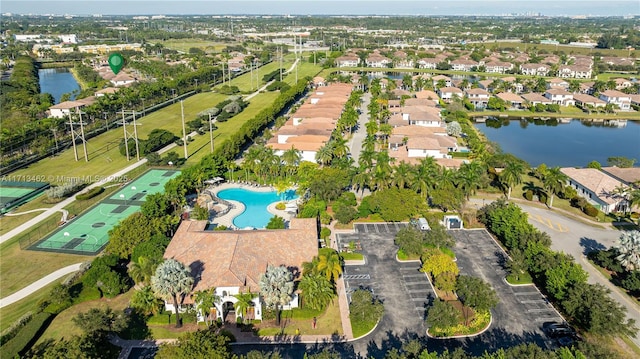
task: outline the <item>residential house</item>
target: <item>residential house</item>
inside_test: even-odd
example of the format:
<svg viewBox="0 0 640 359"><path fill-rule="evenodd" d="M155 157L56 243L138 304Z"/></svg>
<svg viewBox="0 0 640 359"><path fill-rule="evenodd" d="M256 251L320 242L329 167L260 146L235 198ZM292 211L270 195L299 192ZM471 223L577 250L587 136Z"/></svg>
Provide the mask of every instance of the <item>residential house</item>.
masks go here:
<svg viewBox="0 0 640 359"><path fill-rule="evenodd" d="M478 87L485 90L489 92L491 92L494 90L491 86L494 82L494 80L482 80L478 81Z"/></svg>
<svg viewBox="0 0 640 359"><path fill-rule="evenodd" d="M439 136L434 135L430 136L419 137L413 136L408 138L406 145L407 153L408 158L424 158L428 157L439 158L446 158L449 152L454 152L458 150L456 139L448 136Z"/></svg>
<svg viewBox="0 0 640 359"><path fill-rule="evenodd" d="M177 260L188 267L195 279L194 287L184 298L183 304L190 305L195 304L191 296L195 292L215 288L215 293L219 299L205 316L215 320L224 320L227 314L232 311L238 300L234 295L250 292L257 295L252 301L253 305L247 310L246 319L262 320L263 303L260 297L260 276L265 273L269 265L286 267L299 277L304 262L310 262L318 253L318 236L316 219L308 219L292 218L288 229L276 230L246 230L220 231L206 230L208 221L182 221L164 253L164 258ZM299 307L299 296L294 292L292 300L282 308L284 309ZM175 313L174 303L166 302L165 309ZM242 316L242 312L235 310L235 318L228 318L232 321ZM200 314L198 320L205 320Z"/></svg>
<svg viewBox="0 0 640 359"><path fill-rule="evenodd" d="M92 96L82 99L74 100L61 102L61 103L49 107L49 117L60 118L66 117L70 114L79 112L83 108L94 103L96 98Z"/></svg>
<svg viewBox="0 0 640 359"><path fill-rule="evenodd" d="M421 99L427 99L438 102L439 98L439 97L437 93L433 91L429 90L423 90L415 93L416 98Z"/></svg>
<svg viewBox="0 0 640 359"><path fill-rule="evenodd" d="M336 58L335 62L337 67L358 67L360 62L360 58L357 55L353 54L346 54L348 55L341 56L337 58Z"/></svg>
<svg viewBox="0 0 640 359"><path fill-rule="evenodd" d="M365 59L366 65L367 67L378 68L389 68L392 63L391 59L388 58L382 55L378 52L376 51L371 54Z"/></svg>
<svg viewBox="0 0 640 359"><path fill-rule="evenodd" d="M522 109L524 106L524 99L520 96L516 94L508 92L501 92L495 96L503 100L508 105L512 108L515 109Z"/></svg>
<svg viewBox="0 0 640 359"><path fill-rule="evenodd" d="M616 84L616 90L623 90L627 88L629 88L633 86L633 84L630 80L623 78L616 78L614 80Z"/></svg>
<svg viewBox="0 0 640 359"><path fill-rule="evenodd" d="M538 104L547 105L552 104L552 101L538 93L526 93L521 95L521 96L525 101L527 103L532 106L534 106Z"/></svg>
<svg viewBox="0 0 640 359"><path fill-rule="evenodd" d="M607 90L599 94L599 98L604 101L608 104L613 104L617 106L621 110L630 110L631 106L631 99L630 95L621 92L616 90Z"/></svg>
<svg viewBox="0 0 640 359"><path fill-rule="evenodd" d="M517 81L516 77L512 76L507 76L509 77L503 77L501 80L508 86L504 86L506 87L508 92L512 92L519 93L523 92L524 88L523 84Z"/></svg>
<svg viewBox="0 0 640 359"><path fill-rule="evenodd" d="M569 177L568 185L576 189L578 195L584 198L591 204L605 213L620 211L624 211L627 207L627 201L616 193L618 188L624 187L624 184L620 181L599 170L592 168L582 168L580 169L569 167L567 168L561 168L561 172Z"/></svg>
<svg viewBox="0 0 640 359"><path fill-rule="evenodd" d="M621 181L627 186L632 186L636 188L640 188L640 167L636 167L624 168L612 166L610 167L602 167L601 170L617 180Z"/></svg>
<svg viewBox="0 0 640 359"><path fill-rule="evenodd" d="M102 96L115 94L119 89L120 88L112 87L108 87L103 89L102 89L95 92L94 95L96 97L102 97Z"/></svg>
<svg viewBox="0 0 640 359"><path fill-rule="evenodd" d="M462 98L463 97L463 93L461 89L454 87L445 87L438 90L438 94L442 100L446 102L450 102L455 96Z"/></svg>
<svg viewBox="0 0 640 359"><path fill-rule="evenodd" d="M573 94L563 89L559 88L550 88L545 91L544 96L550 100L554 104L566 106L570 106L575 105L575 101L573 99Z"/></svg>
<svg viewBox="0 0 640 359"><path fill-rule="evenodd" d="M575 105L581 108L590 107L598 108L599 107L605 107L606 102L600 99L590 95L586 94L578 93L580 94L573 94L573 98L575 102Z"/></svg>
<svg viewBox="0 0 640 359"><path fill-rule="evenodd" d="M591 67L587 66L577 65L564 65L559 67L558 71L557 76L561 78L592 78L592 71Z"/></svg>
<svg viewBox="0 0 640 359"><path fill-rule="evenodd" d="M492 73L503 73L503 74L512 69L515 66L511 63L502 61L492 61L485 64L485 72Z"/></svg>
<svg viewBox="0 0 640 359"><path fill-rule="evenodd" d="M396 51L393 55L395 61L394 67L397 68L410 69L415 67L415 62L403 51Z"/></svg>
<svg viewBox="0 0 640 359"><path fill-rule="evenodd" d="M478 88L473 88L465 91L466 96L470 102L474 105L475 109L483 109L487 107L488 101L490 97L490 93L484 89Z"/></svg>
<svg viewBox="0 0 640 359"><path fill-rule="evenodd" d="M450 77L443 75L436 75L431 78L434 87L436 87L437 86L439 82L443 81L445 85L445 87L452 87L452 80Z"/></svg>
<svg viewBox="0 0 640 359"><path fill-rule="evenodd" d="M404 106L401 110L403 120L407 121L408 125L414 125L428 127L442 127L442 120L440 114L440 110L437 108L429 106Z"/></svg>
<svg viewBox="0 0 640 359"><path fill-rule="evenodd" d="M124 72L120 72L114 77L109 81L114 85L114 86L119 87L127 86L137 81L136 80L133 76L132 76Z"/></svg>
<svg viewBox="0 0 640 359"><path fill-rule="evenodd" d="M452 70L459 71L464 71L468 72L473 70L471 69L478 66L478 64L476 61L469 59L457 59L450 62L451 67L452 65Z"/></svg>
<svg viewBox="0 0 640 359"><path fill-rule="evenodd" d="M549 72L552 68L550 66L545 64L531 63L528 63L520 65L520 72L525 75L536 76L548 76Z"/></svg>
<svg viewBox="0 0 640 359"><path fill-rule="evenodd" d="M562 79L556 78L554 78L547 81L547 89L558 88L565 89L563 90L568 90L569 86L569 85L568 81Z"/></svg>
<svg viewBox="0 0 640 359"><path fill-rule="evenodd" d="M436 69L437 65L439 62L437 59L433 58L424 58L417 61L418 67L420 69Z"/></svg>

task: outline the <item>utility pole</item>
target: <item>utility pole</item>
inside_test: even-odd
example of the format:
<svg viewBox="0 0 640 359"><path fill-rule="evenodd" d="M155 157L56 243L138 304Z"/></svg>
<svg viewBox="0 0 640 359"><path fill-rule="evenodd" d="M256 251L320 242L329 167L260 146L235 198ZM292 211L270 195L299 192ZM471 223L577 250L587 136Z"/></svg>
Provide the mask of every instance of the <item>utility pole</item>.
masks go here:
<svg viewBox="0 0 640 359"><path fill-rule="evenodd" d="M210 136L210 148L212 154L214 150L214 146L213 127L213 122L211 113L209 113L209 118Z"/></svg>
<svg viewBox="0 0 640 359"><path fill-rule="evenodd" d="M181 107L182 129L183 131L183 140L184 156L185 160L188 159L187 144L187 136L184 118L184 111L183 100L180 101Z"/></svg>
<svg viewBox="0 0 640 359"><path fill-rule="evenodd" d="M139 143L137 131L137 126L140 125L136 123L136 110L130 111L125 111L123 107L122 114L122 120L124 139L126 156L128 161L130 161L128 142L129 139L133 139L135 143L136 153L136 158L138 161L140 160ZM132 124L134 128L132 133L128 132L126 126L126 121L125 114L132 114L133 118Z"/></svg>
<svg viewBox="0 0 640 359"><path fill-rule="evenodd" d="M80 123L74 123L72 118L71 111L69 111L69 120L70 130L71 134L75 160L78 161L78 155L76 143L76 140L80 139L82 141L83 145L85 161L88 162L88 156L85 137L84 132L83 124L81 114L82 114L76 106L76 111L80 116ZM75 131L73 124L80 125L80 132Z"/></svg>

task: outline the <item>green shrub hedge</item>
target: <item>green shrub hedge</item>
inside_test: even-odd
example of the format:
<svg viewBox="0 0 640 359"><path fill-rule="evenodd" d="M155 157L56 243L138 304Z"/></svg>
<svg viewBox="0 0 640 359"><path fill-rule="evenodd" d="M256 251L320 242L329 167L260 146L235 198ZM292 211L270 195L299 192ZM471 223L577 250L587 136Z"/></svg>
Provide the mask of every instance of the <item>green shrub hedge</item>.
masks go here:
<svg viewBox="0 0 640 359"><path fill-rule="evenodd" d="M527 201L532 201L533 197L533 191L531 190L527 190L524 194L525 199L529 200Z"/></svg>
<svg viewBox="0 0 640 359"><path fill-rule="evenodd" d="M2 358L13 358L22 354L31 342L37 339L38 335L45 327L49 322L50 318L52 318L52 314L44 312L42 312L33 316L33 317L16 335L16 336L0 348L0 352L2 353Z"/></svg>
<svg viewBox="0 0 640 359"><path fill-rule="evenodd" d="M87 192L82 194L77 195L76 198L78 200L87 200L92 198L100 194L104 191L104 187L95 187Z"/></svg>
<svg viewBox="0 0 640 359"><path fill-rule="evenodd" d="M584 207L584 213L591 217L596 217L598 214L599 213L598 209L591 205L588 205Z"/></svg>

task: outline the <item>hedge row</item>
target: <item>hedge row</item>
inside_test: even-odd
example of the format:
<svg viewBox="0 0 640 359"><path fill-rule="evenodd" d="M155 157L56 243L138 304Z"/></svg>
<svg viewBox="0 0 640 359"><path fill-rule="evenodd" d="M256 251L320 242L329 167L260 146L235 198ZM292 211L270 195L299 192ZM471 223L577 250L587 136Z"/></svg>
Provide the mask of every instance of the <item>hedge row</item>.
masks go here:
<svg viewBox="0 0 640 359"><path fill-rule="evenodd" d="M100 194L104 191L104 187L95 187L85 193L77 195L76 198L78 200L87 200L92 198Z"/></svg>
<svg viewBox="0 0 640 359"><path fill-rule="evenodd" d="M33 316L33 317L16 335L16 336L0 348L0 352L2 353L2 358L13 358L23 354L23 352L34 338L39 337L38 332L40 332L52 316L52 314L44 312L42 312Z"/></svg>
<svg viewBox="0 0 640 359"><path fill-rule="evenodd" d="M16 336L23 327L33 318L33 312L28 312L16 321L8 328L0 334L0 346L5 344Z"/></svg>

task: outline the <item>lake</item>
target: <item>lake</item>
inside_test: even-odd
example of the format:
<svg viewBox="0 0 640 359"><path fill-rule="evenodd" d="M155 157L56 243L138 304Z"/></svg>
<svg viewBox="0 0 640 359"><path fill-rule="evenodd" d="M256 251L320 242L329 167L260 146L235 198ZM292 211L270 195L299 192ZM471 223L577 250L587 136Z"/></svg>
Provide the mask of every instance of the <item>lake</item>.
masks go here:
<svg viewBox="0 0 640 359"><path fill-rule="evenodd" d="M584 167L591 161L595 160L606 166L608 157L621 156L636 159L636 166L640 166L640 123L632 121L625 121L626 124L612 124L607 126L602 122L593 122L589 120L571 120L567 123L558 122L554 120L545 121L539 120L515 120L500 119L489 120L485 123L475 123L476 127L491 141L499 144L505 153L510 153L526 161L533 167L543 163L551 167Z"/></svg>
<svg viewBox="0 0 640 359"><path fill-rule="evenodd" d="M49 93L53 95L56 104L60 103L60 99L64 93L72 93L81 88L69 70L65 68L55 68L53 69L42 69L38 71L40 88L41 88L41 93ZM71 95L71 99L75 99L75 95Z"/></svg>

